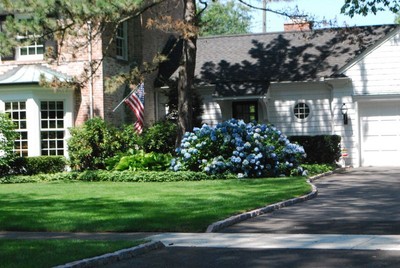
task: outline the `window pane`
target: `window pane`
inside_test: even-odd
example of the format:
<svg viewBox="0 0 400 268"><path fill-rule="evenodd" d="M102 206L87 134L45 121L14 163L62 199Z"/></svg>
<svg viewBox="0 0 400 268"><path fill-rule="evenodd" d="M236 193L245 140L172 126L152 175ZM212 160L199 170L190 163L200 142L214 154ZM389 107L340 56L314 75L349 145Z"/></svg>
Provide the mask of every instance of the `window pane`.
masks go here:
<svg viewBox="0 0 400 268"><path fill-rule="evenodd" d="M44 50L43 46L39 46L38 48L37 46L37 54L44 54Z"/></svg>
<svg viewBox="0 0 400 268"><path fill-rule="evenodd" d="M256 101L251 101L253 102L235 102L232 104L233 116L234 118L244 120L242 121L248 122L257 121L258 119L258 105Z"/></svg>
<svg viewBox="0 0 400 268"><path fill-rule="evenodd" d="M42 138L42 154L47 155L64 155L64 122L63 118L64 116L63 101L43 101L41 105L42 108L41 113L48 115L44 119L43 116L41 122L42 130L41 128Z"/></svg>
<svg viewBox="0 0 400 268"><path fill-rule="evenodd" d="M34 47L29 47L29 55L35 55L36 53L36 48Z"/></svg>
<svg viewBox="0 0 400 268"><path fill-rule="evenodd" d="M47 110L47 106L48 108L47 103L48 102L43 102L42 100L41 105L41 110Z"/></svg>

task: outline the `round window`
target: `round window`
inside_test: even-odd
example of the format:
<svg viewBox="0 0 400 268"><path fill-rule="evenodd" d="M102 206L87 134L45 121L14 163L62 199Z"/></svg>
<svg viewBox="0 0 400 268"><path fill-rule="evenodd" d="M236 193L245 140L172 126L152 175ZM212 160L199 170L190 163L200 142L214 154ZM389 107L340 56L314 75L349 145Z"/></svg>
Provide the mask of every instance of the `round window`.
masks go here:
<svg viewBox="0 0 400 268"><path fill-rule="evenodd" d="M297 118L302 119L304 119L308 117L310 113L310 109L308 105L307 104L303 102L300 102L296 104L294 108L294 114Z"/></svg>

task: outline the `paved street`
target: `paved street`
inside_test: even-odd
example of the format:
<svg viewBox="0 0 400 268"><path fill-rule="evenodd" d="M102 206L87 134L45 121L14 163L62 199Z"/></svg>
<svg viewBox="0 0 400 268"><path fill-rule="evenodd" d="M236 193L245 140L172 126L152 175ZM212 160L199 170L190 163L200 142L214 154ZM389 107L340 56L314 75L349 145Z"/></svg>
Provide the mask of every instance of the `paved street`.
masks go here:
<svg viewBox="0 0 400 268"><path fill-rule="evenodd" d="M176 234L159 234L152 238L162 241L167 247L152 251L129 260L113 264L107 267L342 267L400 267L400 215L398 207L400 203L400 168L361 168L353 169L322 178L314 182L318 189L319 193L317 198L242 222L223 230L218 234Z"/></svg>

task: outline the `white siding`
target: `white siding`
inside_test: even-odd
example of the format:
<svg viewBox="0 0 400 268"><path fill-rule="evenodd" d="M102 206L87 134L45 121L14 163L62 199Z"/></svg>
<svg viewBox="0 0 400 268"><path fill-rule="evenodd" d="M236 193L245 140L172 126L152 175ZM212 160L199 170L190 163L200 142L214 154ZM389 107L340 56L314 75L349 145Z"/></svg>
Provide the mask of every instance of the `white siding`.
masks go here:
<svg viewBox="0 0 400 268"><path fill-rule="evenodd" d="M202 98L203 106L202 123L208 124L209 125L214 126L218 123L221 122L226 119L227 115L226 114L225 119L222 114L221 104L216 101L212 96L212 95L214 91L214 87L210 87L206 88L202 88L198 89L198 91Z"/></svg>
<svg viewBox="0 0 400 268"><path fill-rule="evenodd" d="M269 121L282 131L286 136L297 135L311 135L332 134L331 94L330 88L326 84L320 83L294 83L290 84L278 84L272 85L270 89L271 97L268 103ZM299 102L304 102L310 107L310 114L308 118L302 120L295 117L293 110L295 105Z"/></svg>
<svg viewBox="0 0 400 268"><path fill-rule="evenodd" d="M400 32L375 49L346 71L345 75L351 78L353 82L354 92L355 95L364 95L387 94L400 93L400 78L399 74L400 66Z"/></svg>
<svg viewBox="0 0 400 268"><path fill-rule="evenodd" d="M344 159L346 166L352 166L356 167L359 166L360 158L359 148L360 146L359 142L358 125L357 103L353 101L352 94L353 90L352 86L350 82L346 83L333 83L334 90L333 93L332 109L333 111L333 124L334 134L341 136L341 148L347 150L348 156ZM348 124L344 126L343 116L341 112L341 108L345 103L348 110Z"/></svg>

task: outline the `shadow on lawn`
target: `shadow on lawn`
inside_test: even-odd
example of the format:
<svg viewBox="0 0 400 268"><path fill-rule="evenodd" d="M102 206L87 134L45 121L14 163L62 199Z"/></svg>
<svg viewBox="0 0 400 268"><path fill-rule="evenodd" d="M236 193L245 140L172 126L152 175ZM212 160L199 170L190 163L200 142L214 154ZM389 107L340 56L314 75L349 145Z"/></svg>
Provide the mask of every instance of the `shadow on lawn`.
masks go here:
<svg viewBox="0 0 400 268"><path fill-rule="evenodd" d="M277 191L263 180L209 183L208 188L201 183L181 184L167 184L157 188L147 188L142 198L136 185L123 185L123 187L104 190L97 188L91 196L91 189L99 185L94 184L81 192L76 188L69 189L73 194L63 195L63 185L56 186L56 190L36 189L24 193L17 187L10 191L6 190L0 193L0 230L15 231L69 231L102 232L106 231L123 232L153 232L164 231L197 232L205 231L208 225L214 222L241 212L263 206L270 202L276 202L284 200L288 192L294 196L303 194L307 190L303 179L299 179L298 183L294 185L283 179L273 182L281 189ZM108 184L103 187L112 187ZM32 184L33 187L40 184ZM106 194L100 194L103 190Z"/></svg>

